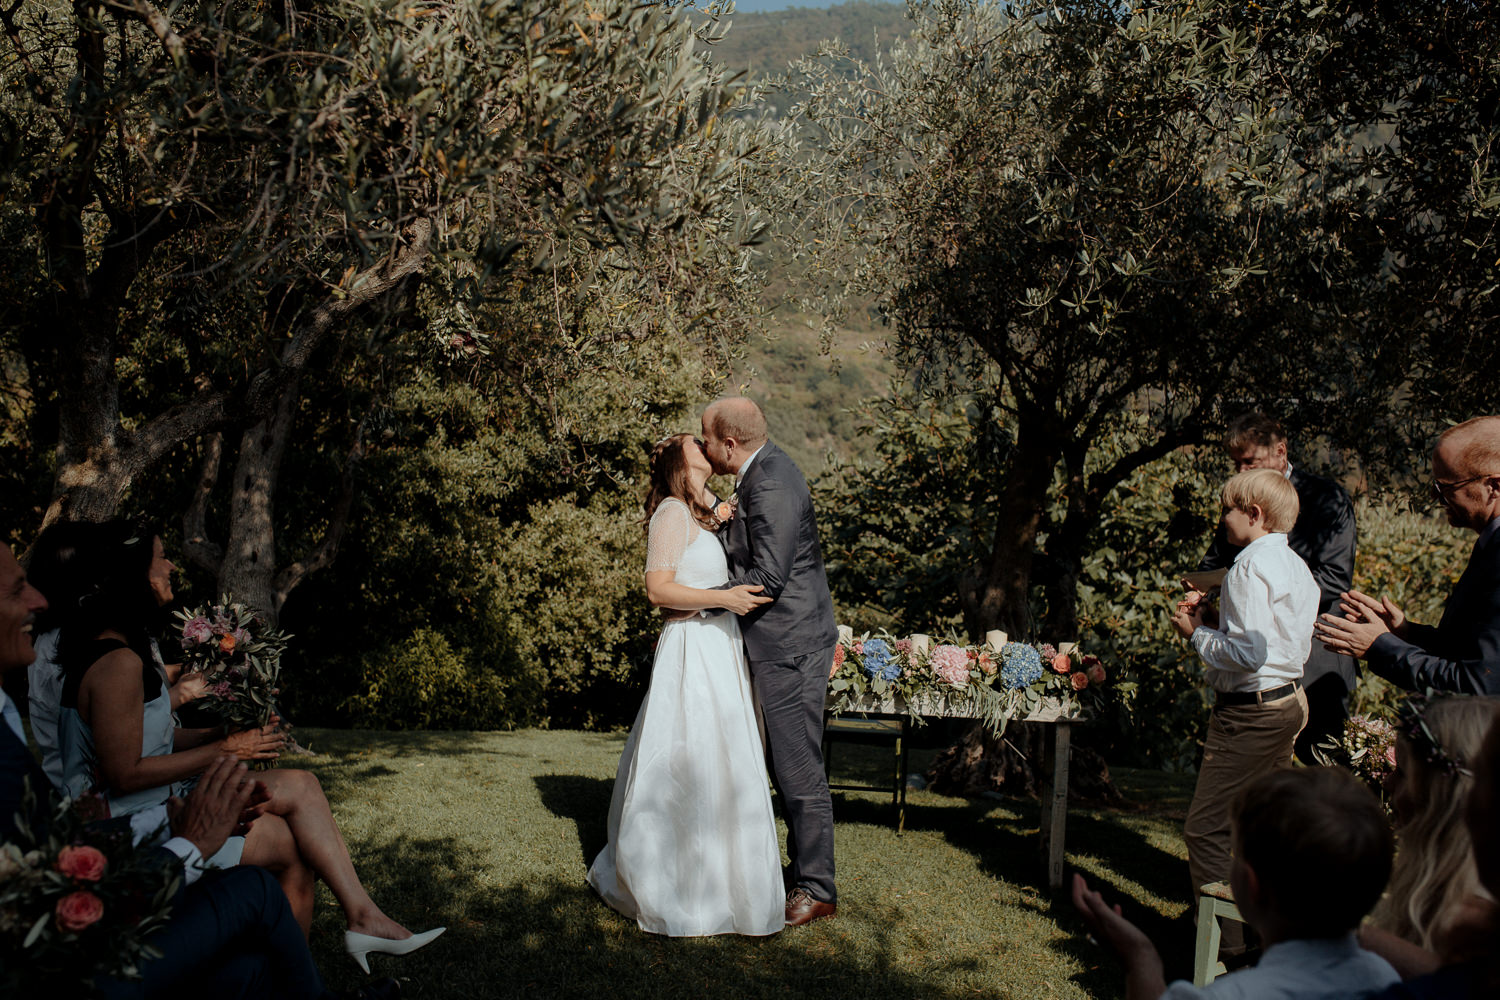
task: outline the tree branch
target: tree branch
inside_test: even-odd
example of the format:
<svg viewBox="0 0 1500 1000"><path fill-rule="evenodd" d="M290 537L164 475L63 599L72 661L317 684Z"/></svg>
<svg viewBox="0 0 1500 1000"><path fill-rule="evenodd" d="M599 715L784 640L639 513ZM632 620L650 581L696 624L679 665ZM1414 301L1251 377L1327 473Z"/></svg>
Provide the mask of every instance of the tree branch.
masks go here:
<svg viewBox="0 0 1500 1000"><path fill-rule="evenodd" d="M223 453L223 432L215 431L207 436L192 499L182 518L183 550L194 566L217 575L223 558L223 547L208 538L206 524L207 508L217 481Z"/></svg>
<svg viewBox="0 0 1500 1000"><path fill-rule="evenodd" d="M395 287L406 278L421 271L431 253L435 226L430 218L422 217L412 222L405 231L406 244L387 258L363 271L346 275L335 292L316 307L309 318L297 328L282 352L279 365L257 373L247 393L247 407L252 419L270 412L283 390L303 372L311 356L333 328L336 321L363 307Z"/></svg>
<svg viewBox="0 0 1500 1000"><path fill-rule="evenodd" d="M347 526L357 489L356 470L365 453L364 437L366 428L362 421L343 471L341 492L330 516L328 526L319 545L308 556L291 564L277 574L273 584L273 614L278 615L291 591L310 575L330 565L336 557L342 536Z"/></svg>
<svg viewBox="0 0 1500 1000"><path fill-rule="evenodd" d="M174 64L181 65L186 58L186 47L184 41L173 28L169 19L147 0L133 0L129 3L123 3L116 0L106 0L105 5L120 11L133 14L140 18L158 39Z"/></svg>

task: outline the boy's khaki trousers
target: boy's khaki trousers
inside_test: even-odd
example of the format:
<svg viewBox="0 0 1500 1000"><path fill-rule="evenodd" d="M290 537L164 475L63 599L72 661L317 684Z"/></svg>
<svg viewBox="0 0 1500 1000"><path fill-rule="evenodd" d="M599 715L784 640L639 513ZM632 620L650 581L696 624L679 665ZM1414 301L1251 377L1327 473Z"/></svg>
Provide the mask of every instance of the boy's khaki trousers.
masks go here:
<svg viewBox="0 0 1500 1000"><path fill-rule="evenodd" d="M1291 763L1295 739L1308 720L1308 707L1305 692L1299 689L1294 695L1264 704L1217 706L1213 709L1204 753L1184 830L1188 852L1195 915L1200 887L1210 883L1229 880L1232 863L1231 808L1238 791L1261 776ZM1244 948L1241 924L1225 921L1220 954L1234 954Z"/></svg>

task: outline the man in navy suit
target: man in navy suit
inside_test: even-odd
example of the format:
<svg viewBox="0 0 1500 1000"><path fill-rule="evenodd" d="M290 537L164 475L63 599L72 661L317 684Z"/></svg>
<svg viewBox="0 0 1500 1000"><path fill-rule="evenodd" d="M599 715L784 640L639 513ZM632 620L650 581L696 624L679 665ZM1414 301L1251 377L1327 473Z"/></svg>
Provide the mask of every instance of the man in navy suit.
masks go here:
<svg viewBox="0 0 1500 1000"><path fill-rule="evenodd" d="M188 800L172 809L172 839L152 851L161 864L181 867L186 885L174 901L168 925L151 940L163 957L145 964L140 981L103 980L95 984L108 1000L119 1000L187 994L220 1000L278 997L299 1000L328 998L286 898L277 881L264 869L248 866L202 874L196 862L215 853L246 816L256 785L243 765L226 755L209 767ZM0 675L27 668L34 656L30 633L33 618L47 607L45 599L31 584L8 546L0 542ZM0 840L12 836L28 782L38 803L46 802L51 785L27 748L17 709L0 689ZM395 981L383 980L356 995L373 999L395 996Z"/></svg>
<svg viewBox="0 0 1500 1000"><path fill-rule="evenodd" d="M1316 637L1332 650L1366 659L1372 671L1404 689L1500 695L1500 532L1500 416L1484 416L1452 427L1441 436L1432 454L1433 496L1444 507L1451 525L1474 531L1478 536L1466 568L1447 601L1440 623L1435 627L1413 623L1387 597L1378 600L1352 589L1343 596L1342 615L1323 614L1316 627Z"/></svg>
<svg viewBox="0 0 1500 1000"><path fill-rule="evenodd" d="M837 633L810 494L802 473L781 449L769 442L764 414L753 401L740 397L718 400L706 409L701 423L705 450L716 473L736 475L736 513L721 535L729 562L730 585L757 584L772 601L739 618L750 671L765 725L768 758L787 824L791 875L786 907L787 925L795 926L836 913L832 804L821 753L827 685Z"/></svg>
<svg viewBox="0 0 1500 1000"><path fill-rule="evenodd" d="M1285 475L1298 494L1299 514L1288 536L1289 547L1308 565L1320 590L1319 611L1327 614L1338 610L1342 594L1352 587L1356 542L1356 526L1350 494L1332 481L1312 474L1289 461L1287 436L1278 420L1254 411L1236 418L1227 428L1224 445L1238 472L1260 468L1272 469ZM1304 667L1302 681L1308 704L1308 721L1294 743L1294 753L1307 765L1317 764L1312 748L1333 738L1342 738L1347 712L1347 701L1357 682L1357 660L1314 643ZM1200 564L1200 570L1228 569L1241 549L1229 544L1221 522L1211 546Z"/></svg>

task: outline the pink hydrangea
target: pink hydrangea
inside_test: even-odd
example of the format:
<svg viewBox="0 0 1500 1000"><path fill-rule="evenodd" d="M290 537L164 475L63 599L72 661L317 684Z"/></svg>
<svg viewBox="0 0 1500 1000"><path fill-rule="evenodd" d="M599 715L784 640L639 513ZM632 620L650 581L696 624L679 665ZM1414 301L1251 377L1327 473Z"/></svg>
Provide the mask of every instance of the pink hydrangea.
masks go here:
<svg viewBox="0 0 1500 1000"><path fill-rule="evenodd" d="M1037 647L1039 652L1044 661L1052 661L1058 654L1056 647L1049 643L1044 643Z"/></svg>
<svg viewBox="0 0 1500 1000"><path fill-rule="evenodd" d="M955 687L966 687L969 681L969 657L965 650L957 646L944 644L938 646L932 651L929 662L934 673L945 682Z"/></svg>

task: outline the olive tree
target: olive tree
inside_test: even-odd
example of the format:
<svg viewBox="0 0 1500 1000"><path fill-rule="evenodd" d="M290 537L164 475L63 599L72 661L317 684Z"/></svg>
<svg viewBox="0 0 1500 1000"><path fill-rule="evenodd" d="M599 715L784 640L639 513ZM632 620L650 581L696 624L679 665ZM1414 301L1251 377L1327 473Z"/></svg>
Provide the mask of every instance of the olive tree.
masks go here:
<svg viewBox="0 0 1500 1000"><path fill-rule="evenodd" d="M812 96L795 110L811 132L791 190L812 294L834 318L851 295L878 295L891 325L891 349L919 392L974 398L996 425L974 442L992 451L994 499L959 589L966 628L1030 634L1032 585L1042 584L1046 635L1076 635L1078 580L1089 536L1113 490L1155 459L1215 436L1226 414L1256 404L1275 410L1308 433L1333 423L1340 408L1381 406L1395 395L1379 297L1403 295L1401 265L1370 220L1372 209L1400 196L1395 186L1374 183L1378 164L1395 138L1368 115L1333 107L1316 82L1340 40L1353 15L1310 4L1263 16L1234 4L977 3L937 0L911 5L916 29L884 65L849 67L827 58L802 67ZM1108 452L1098 446L1128 424L1132 446ZM1061 503L1049 514L1049 486L1061 475Z"/></svg>
<svg viewBox="0 0 1500 1000"><path fill-rule="evenodd" d="M348 497L318 515L329 527L322 542L278 570L272 505L281 461L315 374L407 335L434 339L452 355L546 393L538 367L560 374L567 364L608 365L611 343L695 331L717 347L744 333L746 250L761 226L738 181L765 144L756 126L731 114L741 93L694 49L722 32L715 22L691 24L670 7L581 0L384 0L156 5L145 0L40 0L0 9L8 46L0 111L5 266L16 294L5 313L6 334L25 365L33 437L56 442L53 495L45 520L110 517L132 483L202 439L199 491L185 524L192 555L250 601L274 610L300 578L332 558ZM204 513L227 449L235 462L222 544L209 539ZM366 448L358 426L343 431L351 459Z"/></svg>

